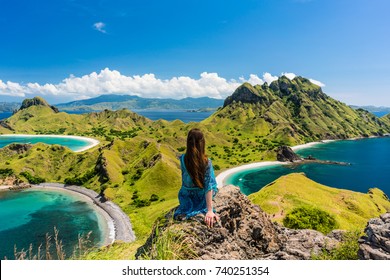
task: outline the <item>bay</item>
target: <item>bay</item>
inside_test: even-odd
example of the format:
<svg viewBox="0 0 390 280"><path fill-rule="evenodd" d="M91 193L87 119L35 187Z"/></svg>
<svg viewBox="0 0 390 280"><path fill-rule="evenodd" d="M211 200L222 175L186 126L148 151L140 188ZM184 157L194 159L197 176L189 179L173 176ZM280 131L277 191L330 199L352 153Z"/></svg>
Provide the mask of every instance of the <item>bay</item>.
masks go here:
<svg viewBox="0 0 390 280"><path fill-rule="evenodd" d="M305 157L311 155L317 159L344 162L350 163L350 165L333 165L313 163L268 166L236 173L226 179L226 183L239 186L246 195L259 191L263 187L281 176L291 173L297 172L301 172L305 173L307 177L319 183L332 187L351 190L365 193L371 188L375 187L380 189L390 196L390 137L383 137L381 138L371 138L356 140L347 140L324 143L296 151L298 154Z"/></svg>
<svg viewBox="0 0 390 280"><path fill-rule="evenodd" d="M23 249L27 250L31 244L33 247L33 253L36 254L38 246L42 244L42 252L44 252L46 232L53 237L53 231L55 226L59 231L59 237L62 241L67 258L71 256L78 241L78 235L86 236L91 230L90 241L90 246L100 244L104 238L102 232L104 220L87 202L81 200L77 197L67 193L53 190L32 190L14 191L0 191L0 259L4 259L6 256L9 260L14 258L14 245L19 253ZM54 240L52 237L53 256L55 256L54 245Z"/></svg>
<svg viewBox="0 0 390 280"><path fill-rule="evenodd" d="M58 145L65 146L74 151L78 151L92 144L88 139L70 137L62 136L54 136L56 137L51 136L29 135L20 135L14 134L16 135L0 135L0 148L1 148L13 143L29 144L44 143L50 145L56 144Z"/></svg>

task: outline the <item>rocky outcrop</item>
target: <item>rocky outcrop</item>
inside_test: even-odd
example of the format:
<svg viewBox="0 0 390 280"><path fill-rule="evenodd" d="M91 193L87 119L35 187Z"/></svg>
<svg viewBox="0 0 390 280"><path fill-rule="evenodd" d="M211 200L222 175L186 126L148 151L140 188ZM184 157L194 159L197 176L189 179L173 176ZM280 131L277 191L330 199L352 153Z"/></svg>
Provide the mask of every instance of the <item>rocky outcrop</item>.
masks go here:
<svg viewBox="0 0 390 280"><path fill-rule="evenodd" d="M7 149L10 151L14 152L12 153L20 154L24 153L31 149L33 145L31 144L27 144L11 143L13 144L9 144L6 148Z"/></svg>
<svg viewBox="0 0 390 280"><path fill-rule="evenodd" d="M365 229L366 236L361 237L359 240L359 249L358 254L360 259L390 260L390 212L389 212L382 215L378 218L370 219Z"/></svg>
<svg viewBox="0 0 390 280"><path fill-rule="evenodd" d="M319 232L312 230L293 230L282 227L271 221L269 216L256 205L252 204L248 198L240 192L239 188L232 186L227 186L220 189L215 199L215 209L221 221L212 228L207 228L203 220L203 215L199 215L187 221L170 224L160 227L157 235L151 235L145 245L138 249L136 256L138 258L145 254L153 258L150 254L154 243L160 236L169 230L182 233L189 247L190 254L184 258L189 259L216 259L221 260L242 259L280 259L291 260L310 259L312 255L320 252L324 249L334 248L338 242L337 238L325 236Z"/></svg>
<svg viewBox="0 0 390 280"><path fill-rule="evenodd" d="M10 190L11 189L28 188L32 186L31 185L23 181L16 176L15 175L9 176L2 178L0 176L0 186L9 186Z"/></svg>
<svg viewBox="0 0 390 280"><path fill-rule="evenodd" d="M6 120L4 121L5 120L0 120L0 126L1 126L12 131L14 131L14 129L8 124Z"/></svg>
<svg viewBox="0 0 390 280"><path fill-rule="evenodd" d="M292 162L296 161L301 160L301 156L300 158L290 147L286 146L280 146L277 151L277 159L278 161L287 162Z"/></svg>
<svg viewBox="0 0 390 280"><path fill-rule="evenodd" d="M31 99L27 99L23 100L22 104L19 110L22 110L28 108L32 106L45 106L49 107L56 113L60 112L59 111L55 106L52 106L47 103L43 98L39 97L35 97Z"/></svg>
<svg viewBox="0 0 390 280"><path fill-rule="evenodd" d="M269 103L268 99L264 96L259 95L259 94L253 86L248 83L244 83L244 84L237 88L233 94L225 99L223 107L225 107L233 103L234 102L249 103L253 104L258 103L262 103L268 106L270 104Z"/></svg>

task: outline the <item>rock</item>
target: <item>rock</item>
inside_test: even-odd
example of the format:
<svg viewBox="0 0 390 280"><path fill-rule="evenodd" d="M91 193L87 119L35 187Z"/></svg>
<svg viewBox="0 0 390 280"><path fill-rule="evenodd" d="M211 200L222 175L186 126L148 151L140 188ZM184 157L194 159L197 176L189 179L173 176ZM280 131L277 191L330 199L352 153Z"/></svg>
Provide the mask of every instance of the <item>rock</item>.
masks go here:
<svg viewBox="0 0 390 280"><path fill-rule="evenodd" d="M32 148L34 146L31 144L25 144L13 143L6 146L6 150L7 149L12 152L18 154L22 154L26 152Z"/></svg>
<svg viewBox="0 0 390 280"><path fill-rule="evenodd" d="M360 259L365 259L390 260L390 212L389 212L382 215L378 218L370 219L367 224L365 231L366 236L361 237L359 240L359 248L358 255Z"/></svg>
<svg viewBox="0 0 390 280"><path fill-rule="evenodd" d="M1 120L0 122L0 126L1 126L12 131L14 131L14 129L6 122L8 121Z"/></svg>
<svg viewBox="0 0 390 280"><path fill-rule="evenodd" d="M31 99L27 99L23 100L21 107L20 107L19 111L30 107L33 106L45 106L49 107L56 113L60 112L59 111L55 106L52 106L47 103L43 98L39 97L35 97Z"/></svg>
<svg viewBox="0 0 390 280"><path fill-rule="evenodd" d="M259 94L253 86L248 83L244 83L244 84L237 88L233 94L225 99L223 107L225 107L233 103L234 102L249 103L253 104L257 103L261 103L266 105L270 105L269 100L264 96L260 96Z"/></svg>
<svg viewBox="0 0 390 280"><path fill-rule="evenodd" d="M180 232L189 248L187 251L192 253L184 256L185 259L198 259L207 260L211 259L226 260L238 259L242 260L251 259L280 259L291 260L310 259L313 253L319 253L323 249L330 249L339 243L336 239L326 236L319 232L312 230L295 230L284 228L271 221L269 216L256 205L252 204L248 198L240 192L239 188L232 186L227 186L220 189L215 198L214 206L221 220L212 228L207 228L204 222L204 215L199 215L189 220L183 221L167 222L152 234L144 245L138 249L136 257L140 258L145 254L152 258L156 258L153 252L155 242L167 231Z"/></svg>
<svg viewBox="0 0 390 280"><path fill-rule="evenodd" d="M294 152L290 147L286 146L280 146L277 151L277 159L278 161L287 162L287 161L292 162L297 161L302 159L296 154Z"/></svg>

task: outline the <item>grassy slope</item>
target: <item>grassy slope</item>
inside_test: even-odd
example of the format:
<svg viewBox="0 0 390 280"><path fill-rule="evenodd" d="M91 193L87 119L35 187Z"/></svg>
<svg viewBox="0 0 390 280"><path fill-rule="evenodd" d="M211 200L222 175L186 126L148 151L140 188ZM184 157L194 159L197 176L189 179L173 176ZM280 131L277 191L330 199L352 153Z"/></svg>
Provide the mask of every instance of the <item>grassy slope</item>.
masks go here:
<svg viewBox="0 0 390 280"><path fill-rule="evenodd" d="M380 118L381 120L389 126L390 126L390 114L388 114Z"/></svg>
<svg viewBox="0 0 390 280"><path fill-rule="evenodd" d="M249 195L250 200L254 203L259 205L263 210L272 215L272 219L276 221L281 222L285 215L294 208L300 206L314 206L334 215L341 229L352 230L357 229L362 230L366 225L368 219L378 216L390 210L390 202L383 192L377 188L370 189L369 193L365 194L342 189L333 188L322 185L311 180L301 173L296 173L283 176L266 186L256 193Z"/></svg>
<svg viewBox="0 0 390 280"><path fill-rule="evenodd" d="M380 128L377 120L363 111L359 112L345 108L343 104L330 99L312 101L307 93L318 91L312 84L289 85L294 87L304 104L297 109L292 101L268 87L259 87L251 88L256 94L266 99L269 105L236 102L219 110L210 117L200 123L185 124L179 120L171 122L162 120L154 122L127 110L111 111L81 115L71 115L64 113L54 113L50 108L43 106L34 106L18 112L7 120L7 124L15 130L12 131L0 126L0 133L69 134L90 136L102 140L99 146L85 152L76 154L65 148L52 148L43 144L34 145L32 149L19 155L5 148L0 150L0 168L12 168L17 173L26 170L49 181L62 182L68 177L81 177L92 169L97 173L83 185L98 192L103 190L105 195L119 205L130 216L137 238L136 244L140 245L147 237L156 218L178 204L177 195L181 180L178 157L186 143L186 135L190 128L199 127L205 132L207 141L207 152L214 164L222 169L249 162L275 159L275 148L283 144L296 144L321 138L351 136L376 133ZM132 258L134 251L138 246L131 244L116 244L99 252L92 253L87 257L101 259ZM151 202L150 206L136 208L134 193L142 200L148 200L153 193L159 197L158 201ZM350 118L351 125L342 125L338 123ZM327 135L333 125L338 134ZM320 110L322 108L329 116L324 117ZM303 83L299 79L294 83ZM330 108L336 109L330 113ZM315 120L312 125L309 120Z"/></svg>

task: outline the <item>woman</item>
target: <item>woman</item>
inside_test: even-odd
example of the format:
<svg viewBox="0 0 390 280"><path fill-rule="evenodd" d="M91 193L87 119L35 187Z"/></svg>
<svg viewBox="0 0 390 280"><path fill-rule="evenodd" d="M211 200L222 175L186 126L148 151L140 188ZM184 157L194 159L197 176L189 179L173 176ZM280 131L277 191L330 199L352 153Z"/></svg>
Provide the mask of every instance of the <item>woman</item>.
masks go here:
<svg viewBox="0 0 390 280"><path fill-rule="evenodd" d="M186 153L180 157L182 176L182 186L179 192L178 196L180 204L176 210L174 216L176 218L188 218L201 213L205 215L205 222L208 227L212 227L215 221L219 219L215 213L212 204L212 200L217 192L218 190L213 167L210 159L208 159L205 153L205 139L203 134L199 129L195 128L189 131L187 138L187 146Z"/></svg>

